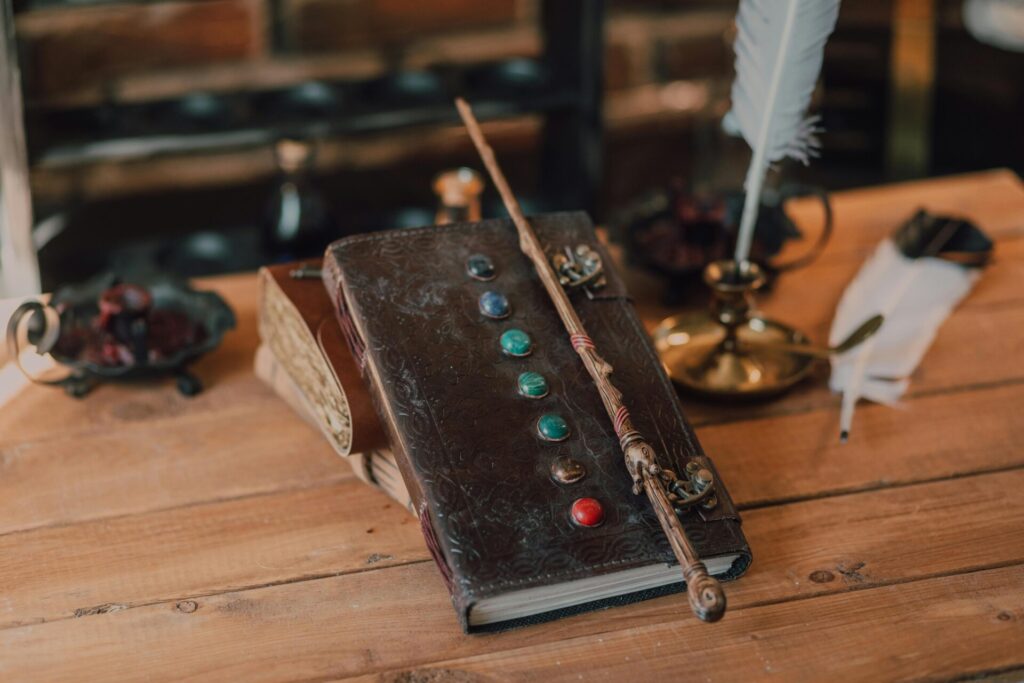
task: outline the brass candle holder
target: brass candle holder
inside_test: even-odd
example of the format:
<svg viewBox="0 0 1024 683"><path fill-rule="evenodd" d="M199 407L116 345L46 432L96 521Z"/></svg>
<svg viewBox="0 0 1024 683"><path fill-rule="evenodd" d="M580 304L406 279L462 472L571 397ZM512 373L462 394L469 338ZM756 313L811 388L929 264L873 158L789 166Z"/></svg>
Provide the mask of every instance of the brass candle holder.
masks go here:
<svg viewBox="0 0 1024 683"><path fill-rule="evenodd" d="M865 321L846 339L834 347L817 347L800 331L758 314L754 307L754 293L766 283L764 271L755 263L724 260L710 263L704 271L704 280L713 292L710 312L674 316L663 320L653 332L654 343L667 372L677 385L693 393L709 397L725 398L766 397L781 393L807 376L815 359L825 359L852 349L874 334L882 326L883 316L877 315Z"/></svg>
<svg viewBox="0 0 1024 683"><path fill-rule="evenodd" d="M662 321L653 333L656 348L671 378L686 390L705 396L730 398L767 396L782 392L804 378L811 369L813 356L775 347L778 343L809 348L809 341L800 331L755 314L753 296L766 282L764 271L756 263L725 260L709 263L704 272L704 280L713 292L710 313L688 314L670 317Z"/></svg>

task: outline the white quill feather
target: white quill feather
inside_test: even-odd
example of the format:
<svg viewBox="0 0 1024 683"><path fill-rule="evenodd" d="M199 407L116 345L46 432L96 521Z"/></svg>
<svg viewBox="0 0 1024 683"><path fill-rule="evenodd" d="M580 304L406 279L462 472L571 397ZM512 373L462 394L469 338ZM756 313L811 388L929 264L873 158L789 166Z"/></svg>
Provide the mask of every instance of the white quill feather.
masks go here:
<svg viewBox="0 0 1024 683"><path fill-rule="evenodd" d="M738 35L735 42L736 76L732 90L732 108L724 123L727 130L738 130L754 151L745 182L746 195L734 259L740 263L748 258L765 175L769 164L789 157L807 163L818 147L816 119L804 117L822 65L824 46L836 23L840 0L741 0L737 20Z"/></svg>
<svg viewBox="0 0 1024 683"><path fill-rule="evenodd" d="M866 319L880 313L886 320L876 334L860 346L832 360L830 388L844 393L840 417L840 429L843 439L849 433L855 404L862 397L879 403L892 404L897 402L909 385L909 378L929 347L941 324L960 300L967 294L980 274L979 270L936 258L908 258L901 253L890 238L882 242L845 291L837 309L830 333L830 343L835 344L842 340Z"/></svg>

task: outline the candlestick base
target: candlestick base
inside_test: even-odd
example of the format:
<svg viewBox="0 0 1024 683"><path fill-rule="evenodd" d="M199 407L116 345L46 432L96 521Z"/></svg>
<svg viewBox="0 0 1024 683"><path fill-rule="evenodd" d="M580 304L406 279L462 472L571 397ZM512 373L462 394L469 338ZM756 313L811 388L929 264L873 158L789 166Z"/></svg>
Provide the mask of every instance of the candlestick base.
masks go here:
<svg viewBox="0 0 1024 683"><path fill-rule="evenodd" d="M765 397L784 392L809 374L814 359L811 355L780 349L783 345L798 347L811 345L808 338L795 329L752 312L752 294L764 284L764 274L757 265L749 262L720 261L711 264L705 269L704 279L714 293L710 313L688 314L670 317L661 322L653 333L655 346L672 380L683 389L703 396L724 398Z"/></svg>

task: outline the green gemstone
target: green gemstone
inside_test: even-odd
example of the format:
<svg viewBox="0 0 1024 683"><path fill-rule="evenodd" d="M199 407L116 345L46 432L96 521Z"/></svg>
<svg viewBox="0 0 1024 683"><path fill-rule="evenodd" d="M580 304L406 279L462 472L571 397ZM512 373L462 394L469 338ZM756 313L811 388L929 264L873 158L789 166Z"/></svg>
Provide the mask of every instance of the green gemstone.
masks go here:
<svg viewBox="0 0 1024 683"><path fill-rule="evenodd" d="M541 437L549 441L561 441L566 439L569 435L569 427L563 418L557 414L549 413L541 416L537 423L537 428Z"/></svg>
<svg viewBox="0 0 1024 683"><path fill-rule="evenodd" d="M518 329L509 329L502 334L500 338L500 344L503 352L509 355L519 357L529 355L532 350L532 342L528 334Z"/></svg>
<svg viewBox="0 0 1024 683"><path fill-rule="evenodd" d="M541 374L531 371L520 373L518 380L519 393L524 396L531 398L541 398L547 395L549 390L546 380Z"/></svg>

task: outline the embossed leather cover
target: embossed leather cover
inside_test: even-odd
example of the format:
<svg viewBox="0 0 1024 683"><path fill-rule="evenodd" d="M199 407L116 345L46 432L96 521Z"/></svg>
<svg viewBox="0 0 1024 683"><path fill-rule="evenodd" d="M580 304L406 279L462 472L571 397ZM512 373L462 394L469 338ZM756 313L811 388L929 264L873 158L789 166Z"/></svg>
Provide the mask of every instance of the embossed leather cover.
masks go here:
<svg viewBox="0 0 1024 683"><path fill-rule="evenodd" d="M676 562L646 496L633 494L619 445L598 393L568 339L561 322L527 258L519 251L516 231L509 220L486 221L352 236L330 245L324 263L324 282L338 309L341 326L366 379L418 513L426 539L450 591L464 630L493 630L684 589L683 583L481 628L470 625L469 612L477 601L519 589L555 584L638 567ZM614 368L613 380L622 392L636 425L657 451L661 465L680 472L692 458L713 470L680 410L677 397L585 213L557 213L530 219L548 253L585 242L601 250L609 281L591 300L582 292L573 293L573 304L602 355ZM722 578L735 578L749 565L750 555L734 506L717 473L719 503L713 510L688 512L682 521L702 558L736 554L738 558ZM602 526L583 529L572 522L569 507L579 497L593 497L602 502L606 515ZM544 412L560 412L571 426L571 437L557 444L537 437L536 420ZM587 477L571 485L558 485L550 478L550 462L560 455L575 458L587 466ZM524 359L504 356L498 342L501 332L514 327L528 332L534 340L534 352ZM479 313L478 298L487 289L507 294L513 311L506 320L491 320ZM547 377L551 394L537 401L517 394L517 376L528 369ZM496 265L497 277L491 282L479 282L466 275L466 258L475 253L487 254Z"/></svg>

